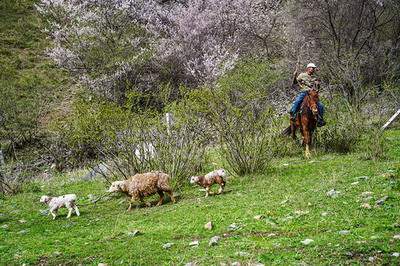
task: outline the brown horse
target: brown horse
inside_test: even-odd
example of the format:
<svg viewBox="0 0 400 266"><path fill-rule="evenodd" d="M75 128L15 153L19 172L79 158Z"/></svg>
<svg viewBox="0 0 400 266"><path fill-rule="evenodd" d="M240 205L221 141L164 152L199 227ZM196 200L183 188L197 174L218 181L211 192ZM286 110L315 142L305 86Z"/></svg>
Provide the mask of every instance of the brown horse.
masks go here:
<svg viewBox="0 0 400 266"><path fill-rule="evenodd" d="M318 91L317 87L313 87L313 88L309 90L303 100L301 105L300 110L296 116L295 120L290 119L290 127L285 130L283 134L291 135L294 140L296 140L296 131L298 127L302 135L303 142L302 142L305 147L305 157L310 159L310 147L312 143L312 136L317 126L318 115L318 111L317 104L319 100Z"/></svg>

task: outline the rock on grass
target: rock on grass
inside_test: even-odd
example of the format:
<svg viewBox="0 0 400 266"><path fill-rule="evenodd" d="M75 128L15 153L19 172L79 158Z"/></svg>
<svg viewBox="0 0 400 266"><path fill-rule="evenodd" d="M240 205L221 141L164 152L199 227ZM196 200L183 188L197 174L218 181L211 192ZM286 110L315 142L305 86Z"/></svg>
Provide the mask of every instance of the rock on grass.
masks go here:
<svg viewBox="0 0 400 266"><path fill-rule="evenodd" d="M199 245L199 241L197 240L195 240L189 243L190 248L191 247L198 247Z"/></svg>
<svg viewBox="0 0 400 266"><path fill-rule="evenodd" d="M329 197L334 198L338 197L341 192L336 190L337 189L333 189L329 191L325 194Z"/></svg>
<svg viewBox="0 0 400 266"><path fill-rule="evenodd" d="M212 221L210 221L204 225L204 228L208 230L212 230L213 226L213 225Z"/></svg>
<svg viewBox="0 0 400 266"><path fill-rule="evenodd" d="M314 242L314 240L310 239L306 239L300 242L303 243L301 244L308 245Z"/></svg>
<svg viewBox="0 0 400 266"><path fill-rule="evenodd" d="M211 238L209 242L209 246L213 246L218 245L220 238L219 236L215 236Z"/></svg>
<svg viewBox="0 0 400 266"><path fill-rule="evenodd" d="M350 234L350 231L348 230L343 230L339 231L339 234L342 235L346 235Z"/></svg>
<svg viewBox="0 0 400 266"><path fill-rule="evenodd" d="M171 243L165 243L163 246L164 249L169 249L175 244Z"/></svg>

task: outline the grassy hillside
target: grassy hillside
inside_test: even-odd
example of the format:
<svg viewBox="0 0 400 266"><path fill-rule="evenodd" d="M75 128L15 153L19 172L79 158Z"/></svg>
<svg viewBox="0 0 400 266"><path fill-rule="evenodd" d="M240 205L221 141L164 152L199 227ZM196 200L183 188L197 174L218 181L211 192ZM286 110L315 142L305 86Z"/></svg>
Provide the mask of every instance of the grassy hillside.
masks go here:
<svg viewBox="0 0 400 266"><path fill-rule="evenodd" d="M49 44L46 34L42 32L43 24L34 6L37 0L1 0L0 5L0 109L3 118L0 130L0 144L6 145L8 141L20 142L36 136L52 118L48 115L52 112L52 117L59 115L60 104L70 95L66 88L70 86L66 74L58 69L54 65L45 55L46 48Z"/></svg>
<svg viewBox="0 0 400 266"><path fill-rule="evenodd" d="M168 203L160 207L138 208L127 214L125 198L117 195L105 201L87 205L89 194L101 195L107 187L100 181L82 181L76 178L78 173L58 177L50 181L31 184L24 193L0 200L0 265L37 264L47 265L62 264L75 265L79 263L95 265L101 262L111 265L182 265L193 261L201 265L216 265L238 261L244 264L263 263L267 265L330 264L400 264L400 258L392 255L400 250L400 239L393 238L400 233L400 178L399 174L400 142L400 130L388 131L386 136L390 147L387 160L378 162L361 160L359 154L344 155L324 154L307 161L300 157L274 160L269 171L262 175L228 179L227 187L228 193L204 198L204 192L195 187L188 187L183 190L176 204ZM54 221L39 212L46 208L38 202L42 194L57 195L75 192L79 198L81 217L74 216L69 220L65 219L66 209L60 210L60 216ZM222 237L217 246L209 247L208 242L213 235ZM210 220L215 224L211 232L202 227ZM326 193L333 189L340 191L337 197L329 197ZM189 243L194 240L200 240L199 247L189 247ZM382 206L376 206L375 202L388 195ZM234 223L240 228L232 231L227 228ZM175 244L169 249L164 249L163 245L169 242ZM133 237L128 233L138 230L142 233ZM301 241L307 239L315 240L306 246ZM371 209L360 207L365 203L370 203ZM257 215L264 215L260 221L253 218ZM372 192L369 199L363 192Z"/></svg>

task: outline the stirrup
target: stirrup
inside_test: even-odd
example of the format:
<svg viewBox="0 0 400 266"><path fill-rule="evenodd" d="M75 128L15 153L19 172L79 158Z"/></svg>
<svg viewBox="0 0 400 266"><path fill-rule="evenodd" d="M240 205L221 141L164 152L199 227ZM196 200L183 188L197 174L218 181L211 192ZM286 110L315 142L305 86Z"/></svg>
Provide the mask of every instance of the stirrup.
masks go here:
<svg viewBox="0 0 400 266"><path fill-rule="evenodd" d="M320 116L318 116L317 122L317 126L320 127L327 125L326 124L326 123L322 117Z"/></svg>

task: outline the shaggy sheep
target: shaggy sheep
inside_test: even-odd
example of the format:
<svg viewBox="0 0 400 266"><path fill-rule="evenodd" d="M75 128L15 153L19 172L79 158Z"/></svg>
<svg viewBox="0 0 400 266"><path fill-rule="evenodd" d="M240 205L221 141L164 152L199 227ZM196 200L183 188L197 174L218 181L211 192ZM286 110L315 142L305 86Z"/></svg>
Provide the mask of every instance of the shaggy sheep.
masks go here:
<svg viewBox="0 0 400 266"><path fill-rule="evenodd" d="M225 184L224 177L226 177L226 173L224 169L219 169L213 171L209 173L204 176L192 176L190 179L190 183L193 184L197 184L205 188L206 189L206 193L205 198L206 196L207 198L210 193L210 188L213 184L217 183L220 187L217 194L221 194L223 192Z"/></svg>
<svg viewBox="0 0 400 266"><path fill-rule="evenodd" d="M79 210L75 203L76 199L77 198L75 194L68 194L62 196L56 197L52 197L45 195L44 195L40 198L40 202L43 203L47 204L49 207L49 214L52 214L53 218L53 221L56 217L56 214L59 208L66 207L69 211L67 217L68 219L69 217L70 219L73 209L78 217L80 215Z"/></svg>
<svg viewBox="0 0 400 266"><path fill-rule="evenodd" d="M122 192L131 197L130 203L128 209L129 212L132 207L132 202L138 200L143 203L145 203L143 199L144 197L152 195L158 193L160 197L157 206L162 205L165 191L169 195L173 203L175 203L175 199L171 188L169 184L170 176L164 173L156 171L158 172L150 172L141 174L137 174L131 177L130 179L122 181L116 181L112 183L108 191L109 192ZM145 204L148 206L150 204Z"/></svg>

